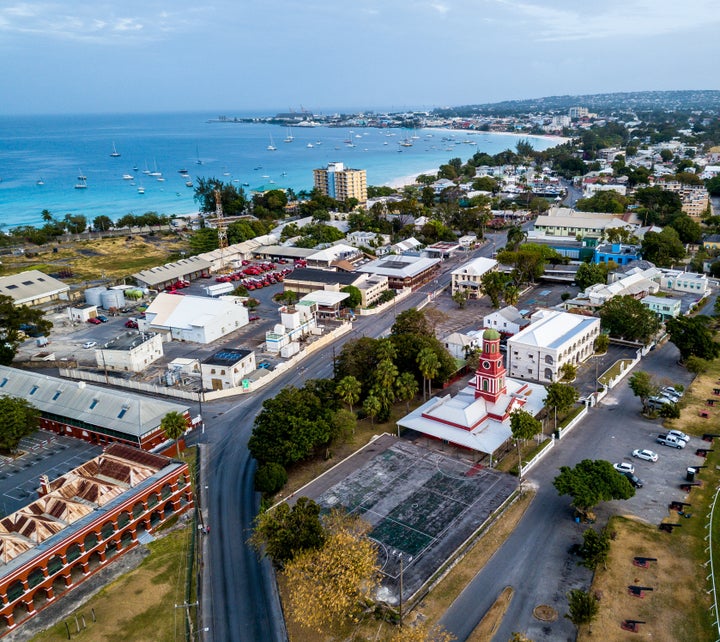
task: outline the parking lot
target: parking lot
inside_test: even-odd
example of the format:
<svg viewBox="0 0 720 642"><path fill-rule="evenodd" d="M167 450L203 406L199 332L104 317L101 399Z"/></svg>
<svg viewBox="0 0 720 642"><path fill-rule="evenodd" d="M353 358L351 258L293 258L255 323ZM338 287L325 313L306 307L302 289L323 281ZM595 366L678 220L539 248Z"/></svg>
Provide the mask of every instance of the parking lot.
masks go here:
<svg viewBox="0 0 720 642"><path fill-rule="evenodd" d="M3 517L21 508L37 498L37 490L40 484L40 477L45 474L51 481L102 453L102 448L74 438L60 436L50 432L40 430L20 442L18 449L19 454L16 458L0 457L0 502Z"/></svg>

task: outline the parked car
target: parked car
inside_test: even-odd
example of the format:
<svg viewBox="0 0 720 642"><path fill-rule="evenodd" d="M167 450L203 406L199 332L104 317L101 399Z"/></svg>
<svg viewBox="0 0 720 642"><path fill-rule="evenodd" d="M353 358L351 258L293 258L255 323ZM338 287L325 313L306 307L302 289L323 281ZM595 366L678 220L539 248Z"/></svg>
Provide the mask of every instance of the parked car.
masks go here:
<svg viewBox="0 0 720 642"><path fill-rule="evenodd" d="M644 486L644 482L642 480L632 473L624 472L625 476L635 488L641 488Z"/></svg>
<svg viewBox="0 0 720 642"><path fill-rule="evenodd" d="M673 436L686 442L689 442L690 438L687 434L679 430L675 429L668 431L667 435L669 436Z"/></svg>
<svg viewBox="0 0 720 642"><path fill-rule="evenodd" d="M85 349L89 349L92 348L97 345L97 342L95 341L87 341L83 344L83 348Z"/></svg>
<svg viewBox="0 0 720 642"><path fill-rule="evenodd" d="M128 319L125 323L125 327L127 328L138 329L138 322L132 319Z"/></svg>
<svg viewBox="0 0 720 642"><path fill-rule="evenodd" d="M94 325L98 325L102 323L97 317L91 317L87 319L87 322L90 323Z"/></svg>
<svg viewBox="0 0 720 642"><path fill-rule="evenodd" d="M107 317L103 315L99 315L96 317L101 323L105 323L109 320L108 317Z"/></svg>
<svg viewBox="0 0 720 642"><path fill-rule="evenodd" d="M260 319L261 318L257 315L250 315L249 317L249 321L256 321Z"/></svg>
<svg viewBox="0 0 720 642"><path fill-rule="evenodd" d="M655 463L658 459L658 455L653 451L646 449L637 449L633 451L632 456L641 459Z"/></svg>
<svg viewBox="0 0 720 642"><path fill-rule="evenodd" d="M663 388L661 392L660 391L660 396L667 397L671 399L676 403L681 399L682 395L673 388L669 387L667 388Z"/></svg>
<svg viewBox="0 0 720 642"><path fill-rule="evenodd" d="M631 463L627 462L623 462L619 463L612 464L613 466L618 472L625 473L634 473L634 467Z"/></svg>
<svg viewBox="0 0 720 642"><path fill-rule="evenodd" d="M659 434L656 439L656 442L661 444L679 449L685 448L687 442L673 435L665 434Z"/></svg>

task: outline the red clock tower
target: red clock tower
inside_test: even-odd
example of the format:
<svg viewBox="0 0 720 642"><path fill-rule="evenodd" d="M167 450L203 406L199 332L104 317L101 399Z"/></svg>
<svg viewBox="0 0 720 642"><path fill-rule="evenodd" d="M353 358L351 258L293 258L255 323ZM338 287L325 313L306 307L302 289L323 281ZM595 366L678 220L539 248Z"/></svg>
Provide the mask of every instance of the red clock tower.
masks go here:
<svg viewBox="0 0 720 642"><path fill-rule="evenodd" d="M482 397L490 403L496 403L500 396L507 393L505 378L506 370L503 363L503 356L500 350L500 335L495 329L486 329L483 334L483 349L476 372L475 383L475 398Z"/></svg>

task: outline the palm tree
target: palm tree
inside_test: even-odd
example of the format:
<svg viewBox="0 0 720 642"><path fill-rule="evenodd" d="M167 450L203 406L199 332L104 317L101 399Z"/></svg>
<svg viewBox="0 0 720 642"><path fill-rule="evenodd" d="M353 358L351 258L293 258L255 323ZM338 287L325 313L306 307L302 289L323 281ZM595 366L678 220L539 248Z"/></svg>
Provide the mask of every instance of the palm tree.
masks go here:
<svg viewBox="0 0 720 642"><path fill-rule="evenodd" d="M349 405L350 412L353 413L353 405L359 401L362 389L361 383L353 376L349 375L340 380L337 385L335 391L338 396L341 400Z"/></svg>
<svg viewBox="0 0 720 642"><path fill-rule="evenodd" d="M49 210L45 209L43 209L41 213L42 221L50 223L53 219L53 217Z"/></svg>
<svg viewBox="0 0 720 642"><path fill-rule="evenodd" d="M513 306L518 303L520 292L520 288L514 285L510 285L505 288L503 295L504 300L507 305Z"/></svg>
<svg viewBox="0 0 720 642"><path fill-rule="evenodd" d="M418 384L416 379L410 372L404 372L395 381L395 393L398 400L406 402L406 408L408 414L409 412L409 401L413 399L418 393Z"/></svg>
<svg viewBox="0 0 720 642"><path fill-rule="evenodd" d="M431 395L432 385L432 380L437 374L440 367L440 363L436 353L430 348L423 348L417 355L416 361L421 374L424 380L423 385L423 399L426 400L425 391L425 382L427 381L428 394L429 392Z"/></svg>
<svg viewBox="0 0 720 642"><path fill-rule="evenodd" d="M371 393L365 400L363 404L363 410L367 416L371 417L371 425L374 426L374 417L378 415L381 410L381 403L379 399Z"/></svg>
<svg viewBox="0 0 720 642"><path fill-rule="evenodd" d="M188 429L188 422L186 417L182 413L175 411L171 411L166 414L161 421L160 426L167 438L176 441L177 453L178 458L180 458L179 439Z"/></svg>

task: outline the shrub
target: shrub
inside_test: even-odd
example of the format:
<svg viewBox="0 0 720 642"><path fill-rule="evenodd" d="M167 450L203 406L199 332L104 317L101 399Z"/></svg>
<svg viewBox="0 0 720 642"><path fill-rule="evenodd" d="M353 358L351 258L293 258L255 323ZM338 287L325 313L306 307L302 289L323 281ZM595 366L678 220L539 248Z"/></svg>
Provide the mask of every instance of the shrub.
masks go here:
<svg viewBox="0 0 720 642"><path fill-rule="evenodd" d="M255 489L260 492L268 494L273 494L277 492L284 486L288 479L286 470L282 465L274 462L270 462L260 466L257 470L255 476Z"/></svg>

